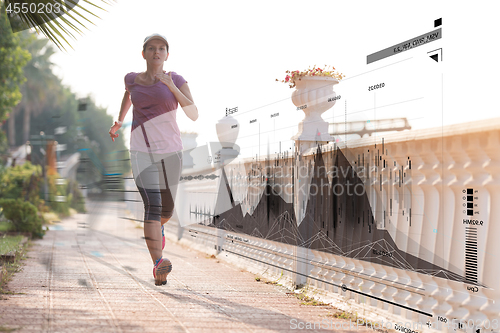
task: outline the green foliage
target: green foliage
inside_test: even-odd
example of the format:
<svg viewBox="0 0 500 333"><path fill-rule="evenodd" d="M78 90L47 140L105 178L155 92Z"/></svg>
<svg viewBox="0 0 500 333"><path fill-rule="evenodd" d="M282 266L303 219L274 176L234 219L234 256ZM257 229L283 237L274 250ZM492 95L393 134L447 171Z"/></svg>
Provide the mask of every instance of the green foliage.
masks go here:
<svg viewBox="0 0 500 333"><path fill-rule="evenodd" d="M0 219L0 233L5 232L11 231L12 227L12 223L11 223L8 221L1 221ZM0 217L1 219L3 215L2 208L0 208Z"/></svg>
<svg viewBox="0 0 500 333"><path fill-rule="evenodd" d="M22 235L9 236L4 234L0 239L0 255L3 255L12 251L18 250L20 242L22 241L23 237Z"/></svg>
<svg viewBox="0 0 500 333"><path fill-rule="evenodd" d="M92 150L103 165L108 173L127 173L130 169L130 162L125 160L129 157L125 145L123 132L114 142L110 139L108 132L113 122L113 117L107 114L105 109L96 105L93 100L89 98L86 111L80 113L82 117L80 123L82 128L80 130L81 134L78 138L78 144L79 148L88 148ZM81 183L90 183L97 182L103 178L95 173L90 179L81 180ZM113 160L114 162L108 162Z"/></svg>
<svg viewBox="0 0 500 333"><path fill-rule="evenodd" d="M6 153L8 149L8 145L7 138L4 131L1 130L1 127L0 130L0 164L4 165L7 161L7 157L8 157Z"/></svg>
<svg viewBox="0 0 500 333"><path fill-rule="evenodd" d="M32 115L36 115L41 113L43 107L47 104L48 100L53 99L56 95L55 90L60 82L56 75L52 71L53 64L49 58L55 53L55 49L49 43L48 39L37 38L34 34L27 31L20 32L21 45L31 54L31 60L22 68L27 81L21 86L22 99L17 112L23 110L23 130L21 144L29 140L30 132L30 122Z"/></svg>
<svg viewBox="0 0 500 333"><path fill-rule="evenodd" d="M41 168L42 167L33 165L28 161L22 165L6 168L0 175L0 198L14 199L23 198L38 207L44 203L40 199L40 191L43 190L43 180Z"/></svg>
<svg viewBox="0 0 500 333"><path fill-rule="evenodd" d="M78 183L75 181L65 181L63 185L57 185L55 180L61 177L57 174L56 175L48 176L49 190L49 205L52 211L59 214L61 216L70 216L69 208L72 208L76 210L80 213L85 213L85 200L78 187ZM64 200L59 200L56 198L61 198Z"/></svg>
<svg viewBox="0 0 500 333"><path fill-rule="evenodd" d="M0 172L0 198L11 199L23 199L33 204L39 211L46 212L50 210L63 216L69 216L69 207L73 208L81 213L85 213L85 208L84 199L78 187L78 183L75 181L66 182L62 185L56 185L56 179L60 178L59 174L47 176L48 189L49 195L47 204L44 200L44 178L42 174L41 166L32 165L29 161L22 165L8 168ZM65 197L65 201L58 201L57 198Z"/></svg>
<svg viewBox="0 0 500 333"><path fill-rule="evenodd" d="M30 139L31 135L39 135L42 130L47 135L54 135L56 127L66 127L66 133L56 135L57 143L66 145L66 150L60 153L59 158L73 154L84 148L91 149L109 173L127 173L130 169L130 164L124 140L124 135L120 135L114 142L109 138L108 131L113 122L112 117L106 113L106 109L98 106L92 98L88 97L87 108L83 111L78 111L79 101L69 87L64 86L61 81L52 71L52 64L50 59L54 49L46 41L36 38L31 33L24 31L20 34L22 45L32 54L32 58L24 68L24 73L28 81L20 87L23 92L23 98L10 114L14 125L12 132L5 126L9 137L14 136L12 145L17 146L25 143L29 138L32 143L31 162L42 166L46 162L40 148L47 150L38 139ZM90 172L81 173L77 175L77 180L84 184L97 183L102 180L102 175L90 164ZM64 205L55 204L56 210L64 212ZM82 158L87 158L86 153L82 153ZM72 205L76 205L76 200L72 200ZM84 207L76 208L80 212ZM73 190L72 195L76 195Z"/></svg>
<svg viewBox="0 0 500 333"><path fill-rule="evenodd" d="M76 181L69 181L67 187L67 191L68 200L70 203L70 207L74 209L79 213L86 213L85 204L85 199L82 194Z"/></svg>
<svg viewBox="0 0 500 333"><path fill-rule="evenodd" d="M20 43L19 36L13 34L7 17L4 10L2 2L0 10L0 99L0 123L3 123L8 117L13 108L21 99L21 95L19 87L24 81L22 67L29 61L30 57L29 52L21 48ZM4 149L0 153L5 153L5 137L3 134L0 138L0 149Z"/></svg>
<svg viewBox="0 0 500 333"><path fill-rule="evenodd" d="M25 232L31 232L33 237L43 237L44 233L45 233L42 227L43 220L39 217L37 208L32 204L21 199L0 199L0 206L2 207L5 218L12 222L16 231Z"/></svg>
<svg viewBox="0 0 500 333"><path fill-rule="evenodd" d="M86 213L84 198L79 189L77 181L66 181L61 185L56 184L56 179L60 179L60 174L47 176L48 181L49 197L49 201L48 203L50 210L56 213L62 217L70 216L69 208L72 208L76 210L80 213Z"/></svg>
<svg viewBox="0 0 500 333"><path fill-rule="evenodd" d="M13 262L5 262L0 268L2 272L0 282L0 294L22 294L20 293L15 293L11 291L3 289L6 285L11 279L13 275L21 269L21 265L22 261L26 259L26 251L30 243L24 243L23 246L21 241L15 249L16 254ZM4 329L3 331L8 332L15 330L16 329ZM0 331L2 331L2 328L0 325Z"/></svg>
<svg viewBox="0 0 500 333"><path fill-rule="evenodd" d="M60 185L56 185L56 179L61 177L58 175L51 175L47 176L49 197L49 201L48 204L51 210L61 216L69 216L69 210L70 204L66 197L66 192L65 187ZM63 197L64 201L57 200Z"/></svg>

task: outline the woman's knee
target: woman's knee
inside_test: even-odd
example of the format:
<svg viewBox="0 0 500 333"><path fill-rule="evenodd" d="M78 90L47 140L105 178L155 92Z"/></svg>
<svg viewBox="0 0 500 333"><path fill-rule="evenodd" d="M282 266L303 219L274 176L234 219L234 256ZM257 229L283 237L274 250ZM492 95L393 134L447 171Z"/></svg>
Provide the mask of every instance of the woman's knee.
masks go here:
<svg viewBox="0 0 500 333"><path fill-rule="evenodd" d="M160 221L161 217L162 217L161 206L159 207L156 205L150 205L152 204L145 206L145 214L147 217L147 219L158 221Z"/></svg>
<svg viewBox="0 0 500 333"><path fill-rule="evenodd" d="M159 191L155 190L143 189L144 193L143 197L145 216L145 220L151 220L160 221L162 214L162 208L161 197Z"/></svg>
<svg viewBox="0 0 500 333"><path fill-rule="evenodd" d="M173 215L173 210L168 210L166 211L162 211L161 216L162 219L170 219Z"/></svg>

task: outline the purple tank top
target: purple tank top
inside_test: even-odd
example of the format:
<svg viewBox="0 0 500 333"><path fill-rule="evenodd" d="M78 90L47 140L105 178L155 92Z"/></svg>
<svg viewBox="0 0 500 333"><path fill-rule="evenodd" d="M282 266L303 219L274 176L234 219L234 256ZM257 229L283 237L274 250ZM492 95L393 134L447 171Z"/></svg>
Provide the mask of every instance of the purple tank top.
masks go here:
<svg viewBox="0 0 500 333"><path fill-rule="evenodd" d="M139 73L132 72L125 75L125 89L130 92L133 106L133 114L132 129L130 143L130 150L155 153L161 154L179 151L183 149L180 133L176 120L176 115L178 103L175 97L165 84L160 81L150 86L146 86L133 82ZM172 79L175 85L179 88L186 82L182 76L172 72Z"/></svg>

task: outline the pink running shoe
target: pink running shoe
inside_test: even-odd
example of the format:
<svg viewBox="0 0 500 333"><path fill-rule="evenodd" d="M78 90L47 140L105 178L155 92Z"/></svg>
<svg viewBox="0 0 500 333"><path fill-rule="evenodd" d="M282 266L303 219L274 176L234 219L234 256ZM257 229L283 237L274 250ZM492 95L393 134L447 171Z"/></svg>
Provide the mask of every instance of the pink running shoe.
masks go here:
<svg viewBox="0 0 500 333"><path fill-rule="evenodd" d="M165 245L165 238L164 231L164 227L165 226L161 225L162 239L162 250L164 249Z"/></svg>
<svg viewBox="0 0 500 333"><path fill-rule="evenodd" d="M156 262L154 267L153 270L153 275L155 279L155 285L165 285L167 282L167 277L169 273L170 273L172 269L172 265L169 259L163 259L161 256Z"/></svg>

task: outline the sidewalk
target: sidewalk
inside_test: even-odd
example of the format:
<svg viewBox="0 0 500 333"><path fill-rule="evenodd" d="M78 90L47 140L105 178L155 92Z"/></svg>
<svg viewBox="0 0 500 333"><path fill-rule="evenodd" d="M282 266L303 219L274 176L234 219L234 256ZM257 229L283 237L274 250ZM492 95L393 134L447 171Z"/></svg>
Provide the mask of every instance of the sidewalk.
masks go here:
<svg viewBox="0 0 500 333"><path fill-rule="evenodd" d="M335 329L335 322L340 329L342 321L347 329L350 322L326 316L333 311L326 307L300 305L301 301L280 287L255 281L255 276L221 261L210 259L206 254L167 243L163 255L172 261L173 267L166 286L155 286L152 271L153 266L143 238L143 230L135 227L135 223L117 216L125 216L123 203L102 202L99 207L92 207L94 214L86 215L80 214L52 226L43 239L34 242L23 270L15 275L7 287L16 294L0 295L5 299L0 301L0 329L15 328L15 332L252 332L375 332L365 327L354 327L350 330ZM299 329L309 323L315 323L316 329Z"/></svg>

